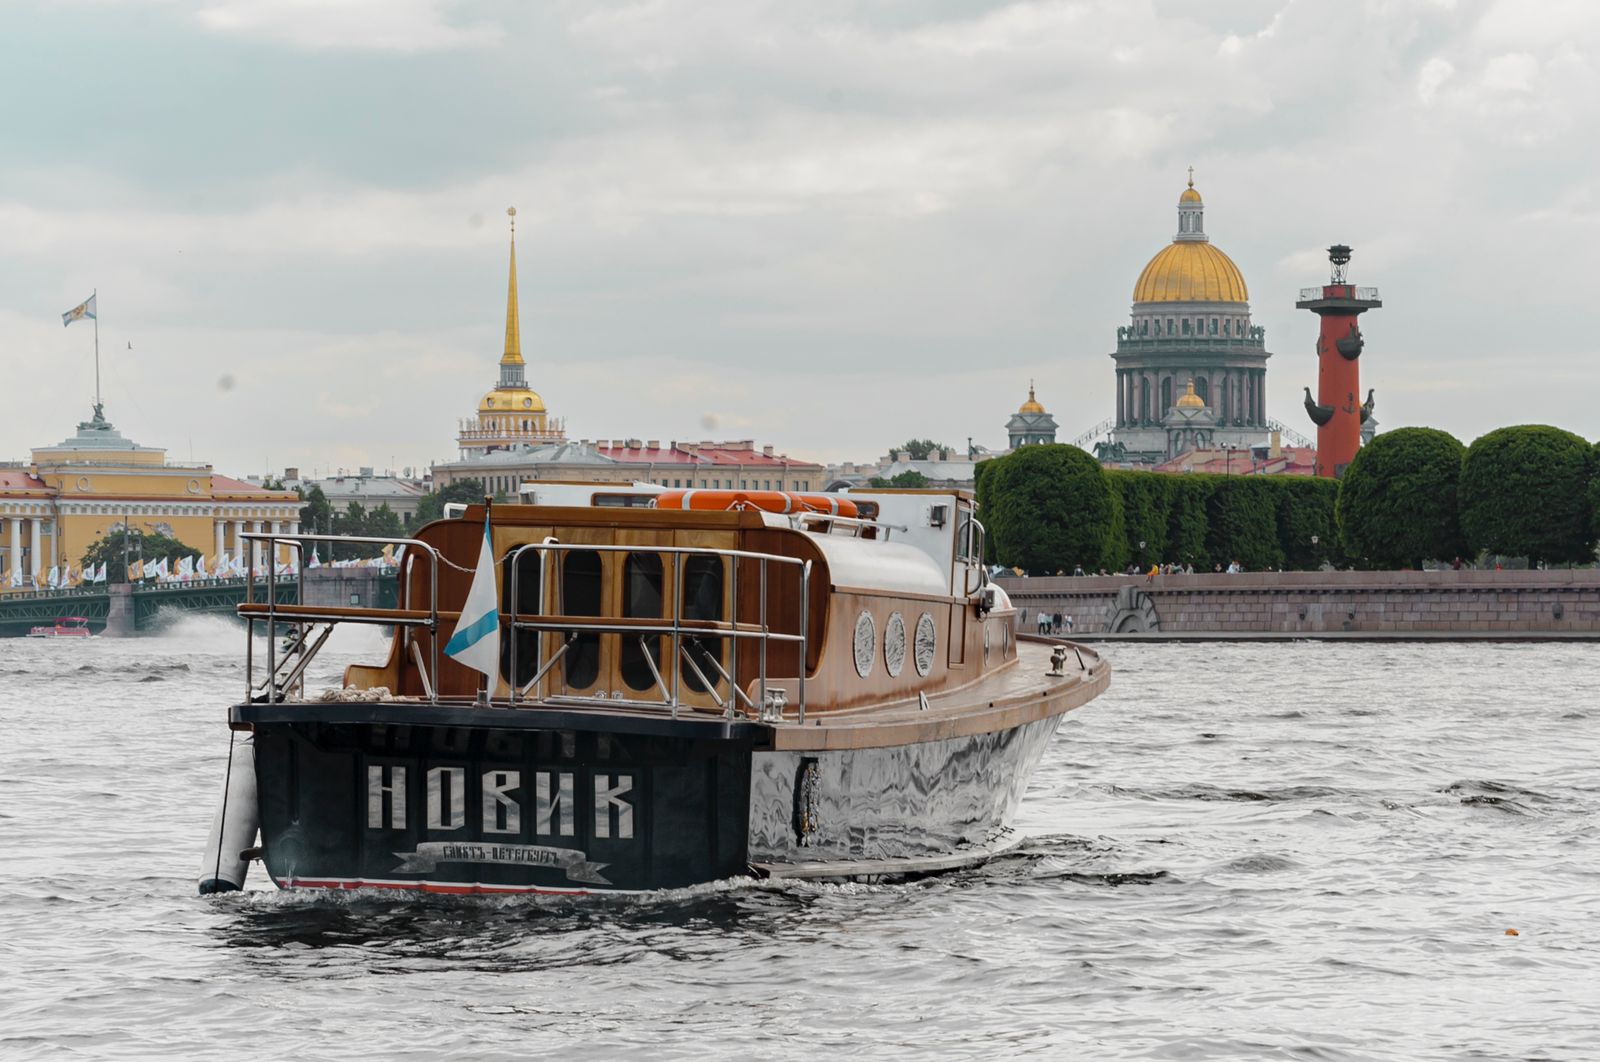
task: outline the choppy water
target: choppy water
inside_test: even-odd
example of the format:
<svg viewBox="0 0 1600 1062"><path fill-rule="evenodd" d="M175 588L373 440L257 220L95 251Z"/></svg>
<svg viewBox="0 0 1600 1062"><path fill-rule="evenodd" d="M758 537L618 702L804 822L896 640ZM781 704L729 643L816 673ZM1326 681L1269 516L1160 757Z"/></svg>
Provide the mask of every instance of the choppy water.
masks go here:
<svg viewBox="0 0 1600 1062"><path fill-rule="evenodd" d="M0 1058L293 1058L297 1059L899 1057L1162 1059L1600 1059L1600 650L1582 645L1386 645L1322 644L1113 646L1114 691L1071 717L1046 755L1019 822L1033 837L1022 852L978 870L902 886L725 884L641 901L451 900L285 895L264 889L201 900L192 881L222 772L224 705L242 691L242 633L223 622L185 619L162 637L81 645L0 640ZM355 633L313 681L332 682L343 662L377 650L376 637Z"/></svg>

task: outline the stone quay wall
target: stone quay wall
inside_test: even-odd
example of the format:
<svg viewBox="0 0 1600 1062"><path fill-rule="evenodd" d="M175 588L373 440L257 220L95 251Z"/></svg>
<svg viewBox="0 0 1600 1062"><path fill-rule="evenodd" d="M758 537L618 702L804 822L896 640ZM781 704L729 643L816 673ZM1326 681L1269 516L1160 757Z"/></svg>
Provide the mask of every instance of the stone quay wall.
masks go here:
<svg viewBox="0 0 1600 1062"><path fill-rule="evenodd" d="M1039 611L1073 616L1075 634L1116 633L1402 633L1600 632L1600 569L1493 571L1303 572L1181 575L1081 577L1004 578L997 580L1018 608L1028 610L1020 629L1031 632Z"/></svg>

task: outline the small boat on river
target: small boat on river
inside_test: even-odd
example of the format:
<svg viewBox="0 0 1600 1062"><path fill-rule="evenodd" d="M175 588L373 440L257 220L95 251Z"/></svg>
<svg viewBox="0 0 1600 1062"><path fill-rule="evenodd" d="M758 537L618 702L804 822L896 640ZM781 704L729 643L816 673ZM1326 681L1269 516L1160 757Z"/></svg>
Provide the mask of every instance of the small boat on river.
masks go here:
<svg viewBox="0 0 1600 1062"><path fill-rule="evenodd" d="M90 627L90 619L83 617L58 617L51 624L31 626L28 637L39 638L84 639L95 637Z"/></svg>
<svg viewBox="0 0 1600 1062"><path fill-rule="evenodd" d="M246 696L231 708L228 778L199 879L201 893L241 888L249 860L259 857L278 887L484 893L648 891L737 877L896 878L980 863L1017 842L1009 822L1060 719L1107 688L1110 666L1086 647L1018 641L1016 610L984 573L984 533L970 495L957 491L879 491L826 495L539 483L537 504L474 505L403 540L365 540L403 547L398 608L365 608L250 601L238 608L248 627ZM386 659L346 669L342 689L308 695L305 671L338 625L375 624L393 629ZM454 647L467 637L499 641L487 675L464 665ZM473 610L486 578L497 608L484 620ZM260 534L251 549L291 543L287 536ZM319 536L294 536L306 550Z"/></svg>

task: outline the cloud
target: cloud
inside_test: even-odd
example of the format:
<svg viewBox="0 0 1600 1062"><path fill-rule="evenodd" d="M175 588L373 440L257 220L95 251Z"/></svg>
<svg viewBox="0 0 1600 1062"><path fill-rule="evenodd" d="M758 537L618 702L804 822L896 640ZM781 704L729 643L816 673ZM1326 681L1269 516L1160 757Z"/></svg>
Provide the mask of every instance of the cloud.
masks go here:
<svg viewBox="0 0 1600 1062"><path fill-rule="evenodd" d="M1269 412L1295 427L1315 321L1292 307L1297 289L1324 281L1328 243L1355 245L1355 279L1384 288L1362 374L1380 393L1384 426L1433 421L1464 436L1511 419L1555 421L1600 436L1587 270L1596 212L1590 130L1600 124L1593 5L1552 3L1554 30L1512 4L1365 4L1330 20L1321 4L1267 0L1227 8L1087 0L961 5L862 5L841 0L660 0L599 6L397 2L332 5L218 0L160 5L77 49L94 69L128 55L142 76L50 95L0 133L0 371L17 380L50 363L52 402L21 402L0 428L0 458L69 433L90 385L83 335L53 317L98 284L107 339L133 338L105 367L113 419L141 442L174 445L193 435L197 454L241 473L274 464L417 464L452 454L454 429L493 378L504 308L505 205L517 205L524 344L534 384L576 437L682 438L737 431L802 456L870 459L908 435L997 445L1032 376L1067 439L1108 415L1115 386L1108 357L1138 269L1170 239L1185 166L1195 164L1212 236L1244 270L1272 350ZM1527 380L1571 379L1570 387L1502 386L1504 373L1459 369L1511 352ZM85 114L116 97L116 120L84 136ZM269 439L236 427L266 410L279 430ZM1495 313L1477 312L1483 290L1495 292Z"/></svg>
<svg viewBox="0 0 1600 1062"><path fill-rule="evenodd" d="M199 7L194 16L202 27L212 32L264 39L300 48L380 51L410 53L489 46L499 43L503 34L497 26L482 22L458 26L449 17L449 10L462 5L452 0L215 0Z"/></svg>

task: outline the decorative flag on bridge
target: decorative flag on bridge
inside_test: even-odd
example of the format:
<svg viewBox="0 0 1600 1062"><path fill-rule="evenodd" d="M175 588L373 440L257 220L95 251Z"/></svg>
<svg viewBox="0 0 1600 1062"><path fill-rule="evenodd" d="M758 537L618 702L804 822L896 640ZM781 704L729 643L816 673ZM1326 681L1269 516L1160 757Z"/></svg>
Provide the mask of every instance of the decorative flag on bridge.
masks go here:
<svg viewBox="0 0 1600 1062"><path fill-rule="evenodd" d="M133 560L129 566L127 576L129 581L143 580L144 576L144 565L142 560Z"/></svg>
<svg viewBox="0 0 1600 1062"><path fill-rule="evenodd" d="M93 583L106 583L108 571L106 561L101 561L95 573L93 579Z"/></svg>
<svg viewBox="0 0 1600 1062"><path fill-rule="evenodd" d="M74 308L62 314L64 327L68 326L76 321L87 319L96 319L96 305L97 293Z"/></svg>
<svg viewBox="0 0 1600 1062"><path fill-rule="evenodd" d="M500 634L494 560L490 533L489 508L486 504L484 534L474 576L456 627L444 650L446 654L466 666L484 674L492 686L500 665Z"/></svg>

